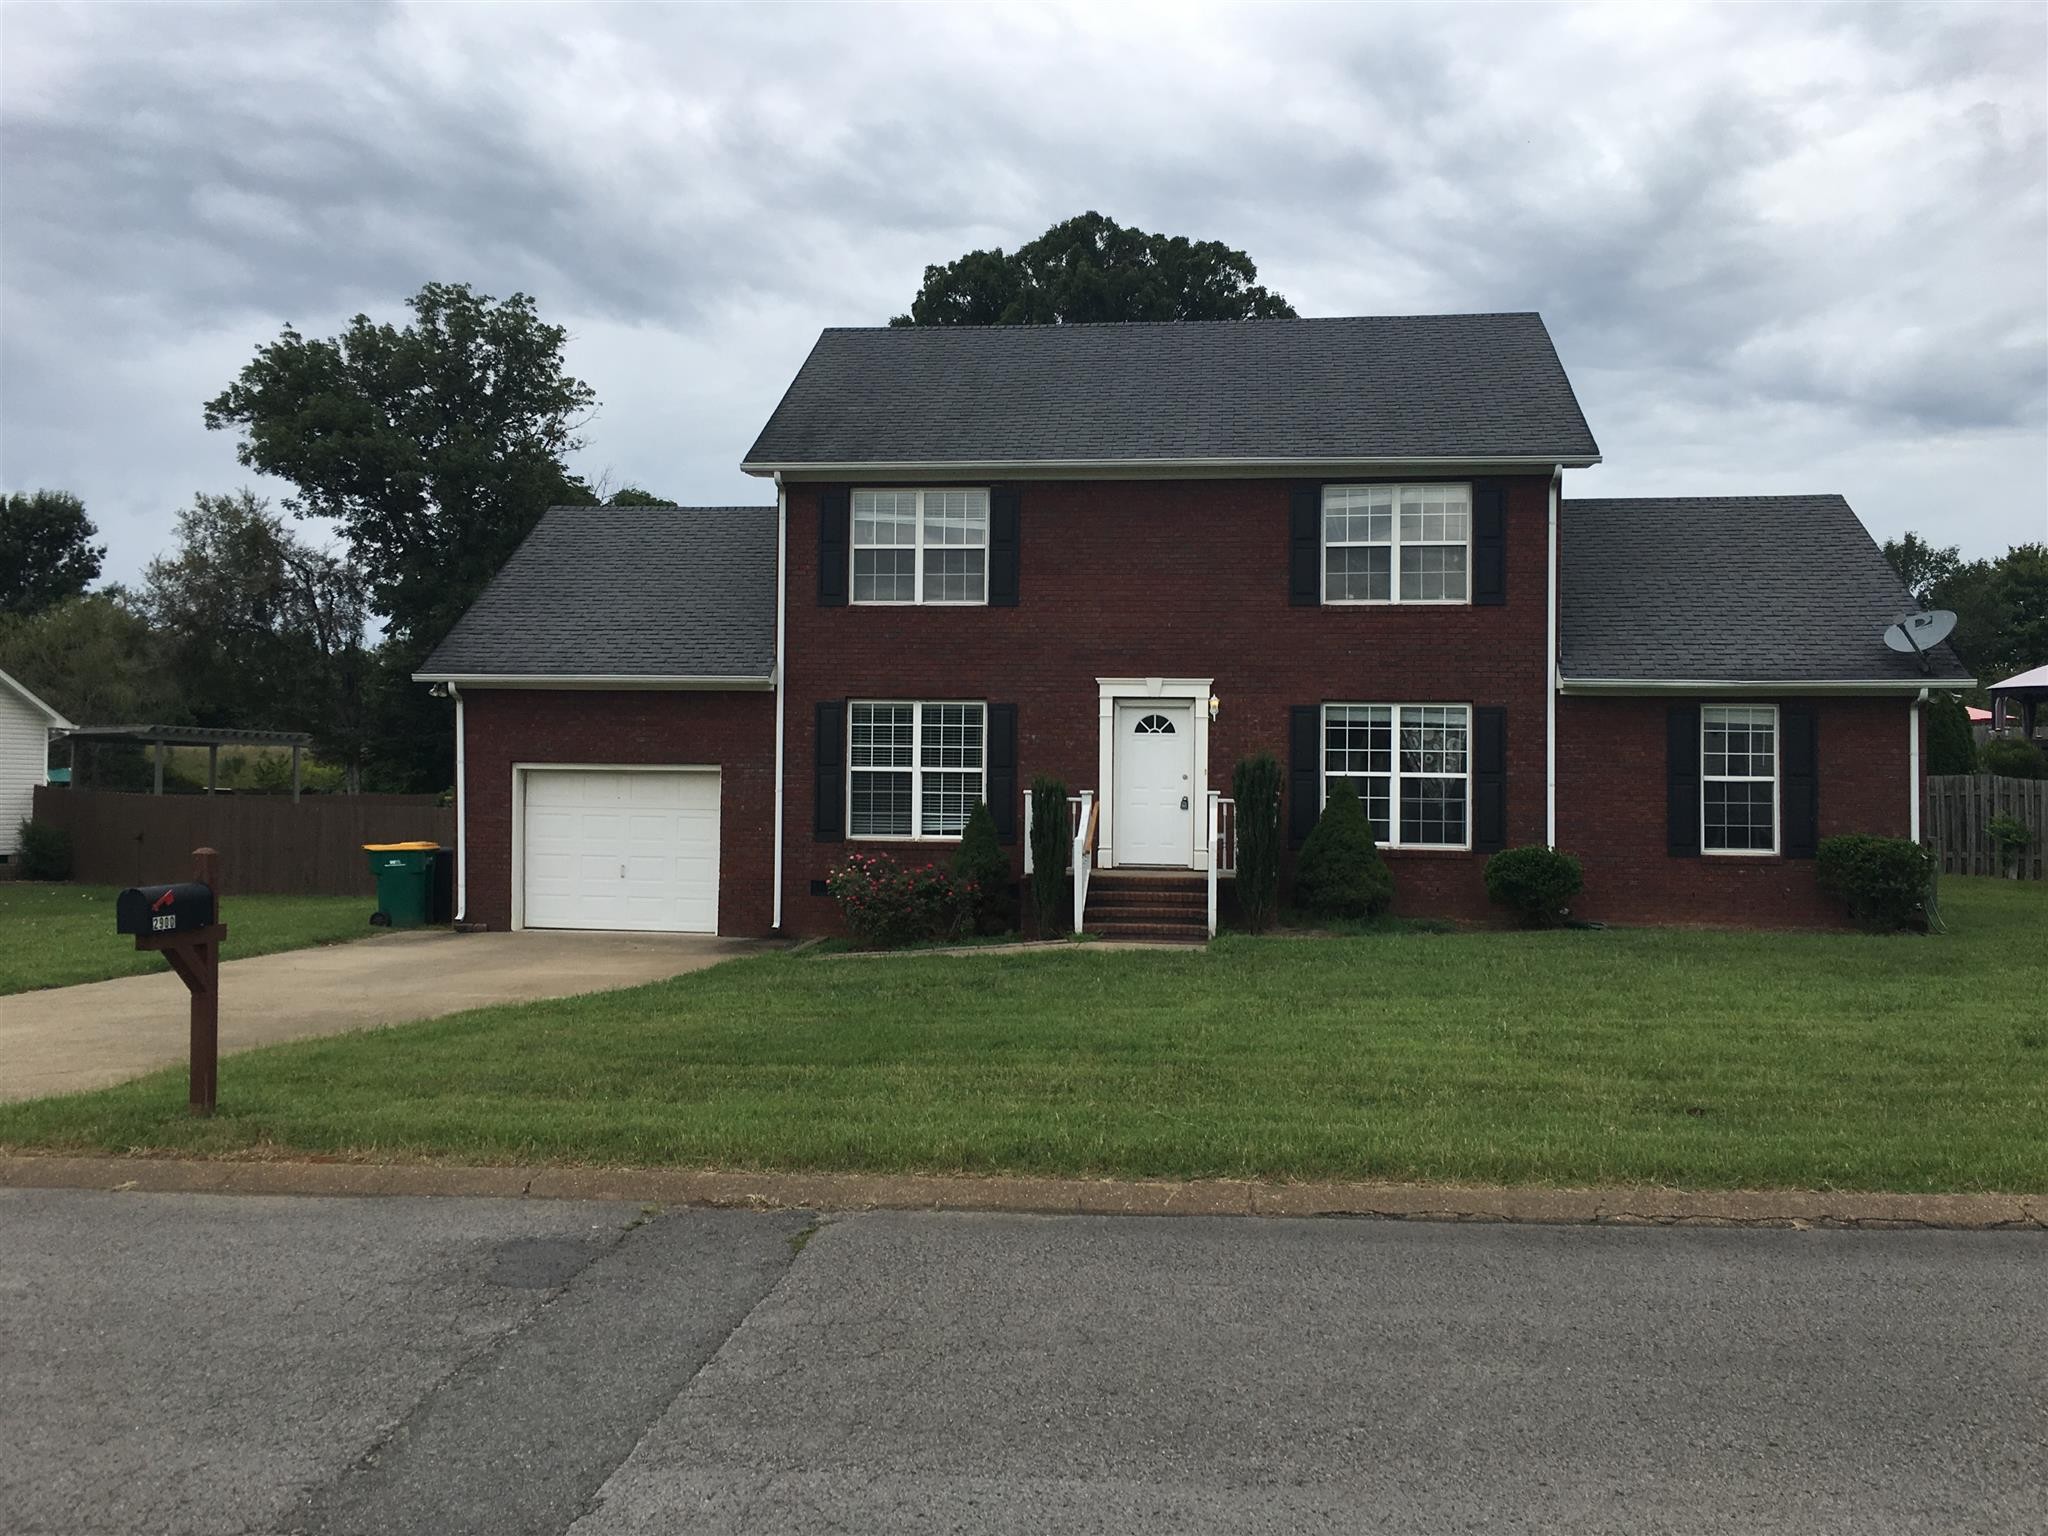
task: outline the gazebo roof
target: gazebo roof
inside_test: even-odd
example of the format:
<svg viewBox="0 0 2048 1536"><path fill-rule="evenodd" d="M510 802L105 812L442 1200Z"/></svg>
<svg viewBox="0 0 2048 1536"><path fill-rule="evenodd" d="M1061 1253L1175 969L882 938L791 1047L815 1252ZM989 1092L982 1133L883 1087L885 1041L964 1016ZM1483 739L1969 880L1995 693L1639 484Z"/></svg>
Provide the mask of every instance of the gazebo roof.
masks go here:
<svg viewBox="0 0 2048 1536"><path fill-rule="evenodd" d="M2029 691L2033 690L2048 691L2048 663L2020 673L1989 686L1990 692L2011 691Z"/></svg>
<svg viewBox="0 0 2048 1536"><path fill-rule="evenodd" d="M178 725L128 724L76 727L60 730L57 734L62 739L88 739L98 741L158 743L169 745L305 747L313 740L308 733Z"/></svg>

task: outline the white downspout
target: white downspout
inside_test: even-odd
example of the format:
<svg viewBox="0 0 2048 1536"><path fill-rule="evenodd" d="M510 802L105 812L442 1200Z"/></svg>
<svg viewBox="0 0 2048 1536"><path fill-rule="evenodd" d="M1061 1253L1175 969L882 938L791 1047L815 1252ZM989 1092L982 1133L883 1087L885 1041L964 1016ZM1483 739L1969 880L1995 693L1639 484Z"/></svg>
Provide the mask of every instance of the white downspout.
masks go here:
<svg viewBox="0 0 2048 1536"><path fill-rule="evenodd" d="M1929 696L1929 690L1923 687L1909 703L1909 816L1910 838L1916 845L1921 839L1921 820L1920 727L1923 706Z"/></svg>
<svg viewBox="0 0 2048 1536"><path fill-rule="evenodd" d="M774 743L773 870L772 929L779 933L783 926L785 726L786 708L786 633L787 583L786 579L787 501L780 470L773 477L777 493L777 593L774 678L775 704Z"/></svg>
<svg viewBox="0 0 2048 1536"><path fill-rule="evenodd" d="M1545 779L1546 801L1545 840L1547 847L1556 847L1557 718L1560 597L1558 589L1559 553L1559 496L1563 465L1554 465L1548 495L1547 570L1546 719L1546 756Z"/></svg>
<svg viewBox="0 0 2048 1536"><path fill-rule="evenodd" d="M455 703L456 788L457 843L455 864L456 908L453 921L459 923L466 921L466 862L468 842L466 820L466 739L464 701L457 685L451 682L446 686Z"/></svg>

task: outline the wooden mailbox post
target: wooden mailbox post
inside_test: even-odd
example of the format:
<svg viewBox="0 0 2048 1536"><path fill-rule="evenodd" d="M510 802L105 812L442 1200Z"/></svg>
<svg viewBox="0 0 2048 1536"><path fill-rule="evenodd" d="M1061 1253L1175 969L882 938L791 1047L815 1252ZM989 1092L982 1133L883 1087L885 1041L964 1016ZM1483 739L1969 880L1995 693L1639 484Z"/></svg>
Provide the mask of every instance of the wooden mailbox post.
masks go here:
<svg viewBox="0 0 2048 1536"><path fill-rule="evenodd" d="M194 1115L212 1115L217 1101L219 947L228 930L218 919L218 854L211 848L196 849L194 878L192 882L132 888L120 892L116 904L117 933L134 935L137 950L162 952L190 992L190 1053L189 1108Z"/></svg>

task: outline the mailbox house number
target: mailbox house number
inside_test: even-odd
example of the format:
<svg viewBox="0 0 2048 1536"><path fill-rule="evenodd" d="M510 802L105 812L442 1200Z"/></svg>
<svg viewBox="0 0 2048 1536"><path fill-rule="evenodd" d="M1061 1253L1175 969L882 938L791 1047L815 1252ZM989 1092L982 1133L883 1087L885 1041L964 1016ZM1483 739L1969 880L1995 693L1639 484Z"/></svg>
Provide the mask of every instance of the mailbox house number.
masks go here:
<svg viewBox="0 0 2048 1536"><path fill-rule="evenodd" d="M177 918L175 914L165 913L153 916L150 921L152 930L157 932L174 931L177 926Z"/></svg>

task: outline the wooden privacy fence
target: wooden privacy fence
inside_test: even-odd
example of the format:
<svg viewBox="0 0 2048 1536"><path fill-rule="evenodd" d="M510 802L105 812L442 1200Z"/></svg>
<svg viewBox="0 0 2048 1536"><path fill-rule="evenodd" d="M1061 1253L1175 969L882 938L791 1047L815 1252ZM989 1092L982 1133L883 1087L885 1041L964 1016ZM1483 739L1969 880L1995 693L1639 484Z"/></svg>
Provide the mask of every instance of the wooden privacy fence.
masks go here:
<svg viewBox="0 0 2048 1536"><path fill-rule="evenodd" d="M294 803L286 796L157 795L39 787L34 792L34 816L68 830L71 837L74 881L124 886L183 879L194 848L210 845L221 854L223 889L228 893L321 894L373 897L375 887L362 846L366 842L433 841L452 848L455 838L454 812L429 795L313 795Z"/></svg>
<svg viewBox="0 0 2048 1536"><path fill-rule="evenodd" d="M2020 878L2048 879L2048 780L2029 780L1977 774L1928 777L1923 832L1937 855L1942 873L1976 875L2005 874L2006 868L1988 828L1994 817L2012 817L2026 826L2031 835L2030 843L2019 855L2015 866Z"/></svg>

